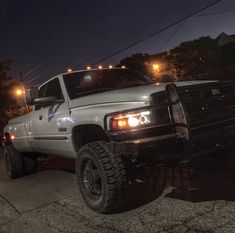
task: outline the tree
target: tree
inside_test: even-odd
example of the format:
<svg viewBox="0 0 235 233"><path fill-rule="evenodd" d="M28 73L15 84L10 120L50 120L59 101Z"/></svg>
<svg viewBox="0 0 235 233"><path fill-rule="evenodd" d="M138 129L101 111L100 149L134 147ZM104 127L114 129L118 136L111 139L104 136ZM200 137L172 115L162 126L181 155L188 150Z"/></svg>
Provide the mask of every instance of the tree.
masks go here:
<svg viewBox="0 0 235 233"><path fill-rule="evenodd" d="M194 80L203 79L226 80L235 78L235 43L233 42L220 46L217 39L213 39L208 36L189 41L183 42L178 46L166 52L151 55L145 54L135 54L129 57L122 59L118 65L119 66L124 65L127 67L141 72L148 76L153 77L161 82L165 80L170 81ZM155 59L160 64L164 64L163 69L158 71L157 75L152 72L153 71L151 64L155 63Z"/></svg>
<svg viewBox="0 0 235 233"><path fill-rule="evenodd" d="M8 120L12 118L26 113L27 111L26 107L19 104L14 94L14 90L17 86L22 85L18 81L9 76L8 72L9 72L12 61L10 60L5 60L7 61L0 62L0 132L4 131L3 130L3 127L7 124Z"/></svg>
<svg viewBox="0 0 235 233"><path fill-rule="evenodd" d="M164 58L168 64L170 70L174 75L178 81L182 80L186 80L199 79L203 75L209 76L211 72L212 72L216 69L221 66L221 63L223 55L221 47L217 43L216 41L209 37L199 37L201 38L190 41L184 42L175 48L170 50Z"/></svg>
<svg viewBox="0 0 235 233"><path fill-rule="evenodd" d="M232 65L234 65L235 63L235 43L229 43L225 45L222 48L222 52L223 58L222 62L223 66Z"/></svg>
<svg viewBox="0 0 235 233"><path fill-rule="evenodd" d="M139 71L140 72L146 75L149 75L149 68L147 62L149 58L149 56L148 54L144 54L138 53L139 54L135 54L129 57L127 57L121 60L119 64L116 66L120 67L124 65L125 66L133 70Z"/></svg>

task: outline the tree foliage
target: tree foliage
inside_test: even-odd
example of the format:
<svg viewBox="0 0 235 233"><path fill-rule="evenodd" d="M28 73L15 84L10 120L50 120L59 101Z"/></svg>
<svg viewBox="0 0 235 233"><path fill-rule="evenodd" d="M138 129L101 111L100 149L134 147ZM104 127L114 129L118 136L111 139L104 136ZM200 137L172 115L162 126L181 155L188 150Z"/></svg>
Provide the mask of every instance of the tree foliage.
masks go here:
<svg viewBox="0 0 235 233"><path fill-rule="evenodd" d="M0 62L0 132L4 131L3 130L3 127L7 124L8 120L12 118L26 113L26 107L23 106L18 103L16 97L15 97L13 92L16 87L20 85L20 83L9 76L10 64L11 66L12 61L10 60L5 60L7 61Z"/></svg>
<svg viewBox="0 0 235 233"><path fill-rule="evenodd" d="M163 53L164 55L159 58L165 66L164 73L158 73L158 77L161 81L161 76L166 74L172 77L172 80L178 81L187 80L210 79L217 79L221 80L230 79L234 79L235 75L235 44L231 43L221 46L218 43L216 39L213 39L208 36L206 37L201 37L197 39L190 41L183 42L178 46L172 49L165 53ZM146 75L153 76L151 72L151 68L149 65L155 55L141 54L135 54L120 61L119 66L124 65L130 68L141 72Z"/></svg>
<svg viewBox="0 0 235 233"><path fill-rule="evenodd" d="M169 69L174 75L179 80L186 80L209 79L218 79L223 80L231 78L235 75L235 44L233 43L227 44L223 46L219 45L216 40L209 37L201 37L191 41L184 42L175 48L170 50L167 55L164 59L168 64Z"/></svg>
<svg viewBox="0 0 235 233"><path fill-rule="evenodd" d="M144 54L138 53L139 54L135 54L129 57L127 57L121 60L119 64L116 66L122 67L120 66L124 65L129 68L133 70L134 70L138 71L147 75L149 74L149 70L147 62L149 58L149 56L148 54Z"/></svg>

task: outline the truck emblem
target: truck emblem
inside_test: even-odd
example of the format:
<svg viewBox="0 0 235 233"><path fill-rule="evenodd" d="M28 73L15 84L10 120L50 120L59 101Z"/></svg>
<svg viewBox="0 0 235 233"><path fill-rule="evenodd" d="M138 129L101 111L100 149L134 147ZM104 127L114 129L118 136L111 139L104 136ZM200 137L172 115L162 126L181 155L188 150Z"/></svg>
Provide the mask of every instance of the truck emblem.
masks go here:
<svg viewBox="0 0 235 233"><path fill-rule="evenodd" d="M61 127L57 129L59 130L57 131L62 132L67 132L67 128L65 127Z"/></svg>

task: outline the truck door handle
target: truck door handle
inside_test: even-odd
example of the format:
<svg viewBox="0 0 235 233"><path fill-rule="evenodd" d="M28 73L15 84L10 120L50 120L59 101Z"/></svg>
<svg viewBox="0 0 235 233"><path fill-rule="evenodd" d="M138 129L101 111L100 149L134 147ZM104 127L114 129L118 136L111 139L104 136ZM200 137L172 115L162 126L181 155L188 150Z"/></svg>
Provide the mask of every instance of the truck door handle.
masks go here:
<svg viewBox="0 0 235 233"><path fill-rule="evenodd" d="M39 115L39 120L42 120L43 119L43 115Z"/></svg>

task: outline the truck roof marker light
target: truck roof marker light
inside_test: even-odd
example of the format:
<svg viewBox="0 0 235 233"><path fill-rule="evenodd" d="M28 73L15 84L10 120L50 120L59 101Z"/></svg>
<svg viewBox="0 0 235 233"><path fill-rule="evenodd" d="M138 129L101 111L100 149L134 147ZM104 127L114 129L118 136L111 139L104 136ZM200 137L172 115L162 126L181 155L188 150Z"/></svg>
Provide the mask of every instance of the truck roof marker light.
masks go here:
<svg viewBox="0 0 235 233"><path fill-rule="evenodd" d="M86 70L91 70L91 68L92 67L88 66L87 65Z"/></svg>
<svg viewBox="0 0 235 233"><path fill-rule="evenodd" d="M98 69L103 69L103 67L104 66L100 65L99 64Z"/></svg>

